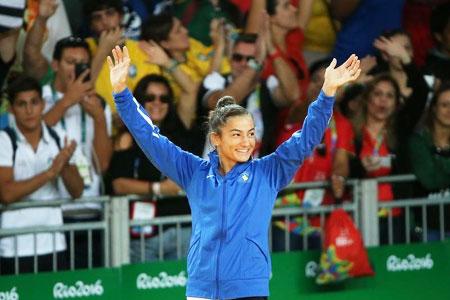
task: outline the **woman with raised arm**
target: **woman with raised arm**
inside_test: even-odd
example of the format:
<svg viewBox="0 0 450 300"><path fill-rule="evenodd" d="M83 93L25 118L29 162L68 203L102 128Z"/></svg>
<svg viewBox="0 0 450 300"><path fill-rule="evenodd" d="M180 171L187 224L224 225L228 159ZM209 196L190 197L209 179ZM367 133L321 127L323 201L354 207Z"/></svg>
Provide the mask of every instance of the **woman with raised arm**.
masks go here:
<svg viewBox="0 0 450 300"><path fill-rule="evenodd" d="M186 296L190 299L267 299L269 292L269 280L271 269L268 241L268 231L273 205L278 191L288 184L301 163L321 140L331 115L336 91L342 85L357 78L360 72L358 59L354 54L342 65L336 68L335 59L326 70L324 83L318 99L311 104L302 131L296 132L273 153L260 159L250 159L255 146L254 123L250 113L242 107L234 103L233 98L226 96L219 100L209 119L209 138L215 150L209 154L209 162L190 153L183 151L163 136L152 122L145 109L140 106L127 87L126 82L130 60L128 49L117 46L112 51L114 61L108 56L110 77L118 112L133 136L146 155L160 170L186 191L192 214L192 236L187 260L188 278Z"/></svg>

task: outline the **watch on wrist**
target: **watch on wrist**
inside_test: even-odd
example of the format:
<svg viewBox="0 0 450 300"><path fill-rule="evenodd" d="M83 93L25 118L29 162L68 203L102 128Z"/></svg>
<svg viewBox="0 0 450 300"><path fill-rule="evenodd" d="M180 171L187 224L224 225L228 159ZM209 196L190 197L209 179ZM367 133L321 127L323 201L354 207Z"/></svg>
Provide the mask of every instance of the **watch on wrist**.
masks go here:
<svg viewBox="0 0 450 300"><path fill-rule="evenodd" d="M257 72L261 71L262 69L262 64L257 61L258 60L253 59L249 59L247 63L248 66Z"/></svg>

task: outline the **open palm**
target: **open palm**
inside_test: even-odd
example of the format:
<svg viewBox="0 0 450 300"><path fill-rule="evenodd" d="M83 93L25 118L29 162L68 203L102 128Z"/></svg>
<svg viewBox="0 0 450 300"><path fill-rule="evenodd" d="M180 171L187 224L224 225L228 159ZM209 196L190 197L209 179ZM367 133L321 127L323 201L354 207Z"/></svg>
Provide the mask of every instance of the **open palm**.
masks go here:
<svg viewBox="0 0 450 300"><path fill-rule="evenodd" d="M107 57L107 60L110 72L110 79L113 90L114 93L118 93L122 91L126 88L126 83L128 74L128 70L130 65L130 59L128 50L126 46L123 47L123 51L118 45L112 50L112 54L114 59L114 62L110 56Z"/></svg>
<svg viewBox="0 0 450 300"><path fill-rule="evenodd" d="M336 68L337 63L335 58L327 68L325 72L325 78L324 87L325 85L334 91L341 86L349 82L357 79L361 72L360 65L360 61L356 55L352 54L343 64Z"/></svg>

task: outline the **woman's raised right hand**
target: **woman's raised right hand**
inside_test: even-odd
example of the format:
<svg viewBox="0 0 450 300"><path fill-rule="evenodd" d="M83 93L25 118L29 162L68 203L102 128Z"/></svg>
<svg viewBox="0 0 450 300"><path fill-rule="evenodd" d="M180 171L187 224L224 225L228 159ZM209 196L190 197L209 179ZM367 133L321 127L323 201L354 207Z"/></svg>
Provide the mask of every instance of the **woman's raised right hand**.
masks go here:
<svg viewBox="0 0 450 300"><path fill-rule="evenodd" d="M112 87L114 93L119 93L124 90L127 86L126 81L127 83L128 71L130 63L130 59L128 50L125 45L122 50L118 45L111 51L114 59L114 63L110 55L107 58L107 60L110 72L110 79Z"/></svg>

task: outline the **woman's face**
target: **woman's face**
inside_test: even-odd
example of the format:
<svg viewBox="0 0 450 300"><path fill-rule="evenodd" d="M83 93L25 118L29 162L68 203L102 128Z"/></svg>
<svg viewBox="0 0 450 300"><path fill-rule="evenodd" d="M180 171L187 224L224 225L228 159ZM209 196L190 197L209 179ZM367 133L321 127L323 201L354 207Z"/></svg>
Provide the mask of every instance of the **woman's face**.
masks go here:
<svg viewBox="0 0 450 300"><path fill-rule="evenodd" d="M239 162L245 162L249 160L255 148L255 128L253 120L250 115L243 115L239 116L230 117L221 129L221 133L212 133L211 137L211 141L218 151L221 161L226 164L232 166Z"/></svg>
<svg viewBox="0 0 450 300"><path fill-rule="evenodd" d="M375 86L371 93L370 92L367 107L367 115L372 118L378 121L387 121L389 117L391 117L394 112L396 108L396 91L393 85L388 81L379 81Z"/></svg>
<svg viewBox="0 0 450 300"><path fill-rule="evenodd" d="M161 41L161 45L169 52L176 51L185 51L189 50L190 45L189 44L189 38L188 31L179 20L180 19L174 18L173 25L166 40Z"/></svg>
<svg viewBox="0 0 450 300"><path fill-rule="evenodd" d="M169 107L169 101L171 101L169 94L169 91L165 85L161 83L157 83L153 82L148 85L146 91L146 96L143 100L144 107L149 114L152 120L155 124L159 124L164 120L168 113Z"/></svg>
<svg viewBox="0 0 450 300"><path fill-rule="evenodd" d="M435 108L435 122L437 122L442 126L449 128L450 126L450 90L447 90L439 95Z"/></svg>
<svg viewBox="0 0 450 300"><path fill-rule="evenodd" d="M275 14L271 18L272 23L282 28L289 30L293 29L298 27L297 16L297 9L291 4L290 0L278 0L275 9Z"/></svg>

